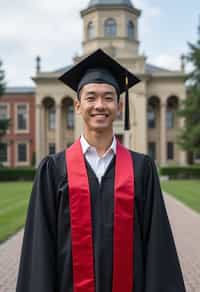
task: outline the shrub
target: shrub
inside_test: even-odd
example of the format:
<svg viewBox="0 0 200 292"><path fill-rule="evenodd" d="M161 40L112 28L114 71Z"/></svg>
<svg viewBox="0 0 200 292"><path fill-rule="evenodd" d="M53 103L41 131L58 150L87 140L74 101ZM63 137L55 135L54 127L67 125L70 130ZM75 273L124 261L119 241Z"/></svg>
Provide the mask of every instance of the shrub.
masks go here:
<svg viewBox="0 0 200 292"><path fill-rule="evenodd" d="M36 169L32 168L11 168L3 167L5 168L0 168L0 181L17 181L21 180L28 181L33 181L36 171Z"/></svg>
<svg viewBox="0 0 200 292"><path fill-rule="evenodd" d="M160 167L160 175L167 176L171 179L199 179L200 177L200 166L196 165L194 166L172 166Z"/></svg>

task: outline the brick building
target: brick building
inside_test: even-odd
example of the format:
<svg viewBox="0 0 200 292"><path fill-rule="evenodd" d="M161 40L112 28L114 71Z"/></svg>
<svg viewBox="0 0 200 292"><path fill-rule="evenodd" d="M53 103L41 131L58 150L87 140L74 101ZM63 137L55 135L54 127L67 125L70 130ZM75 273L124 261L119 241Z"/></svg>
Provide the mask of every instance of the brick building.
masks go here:
<svg viewBox="0 0 200 292"><path fill-rule="evenodd" d="M22 166L20 167L30 166L34 159L35 145L35 89L31 87L13 87L11 88L7 88L5 93L0 99L0 119L9 118L10 120L10 126L5 135L1 138L0 143L0 161L4 166L15 167Z"/></svg>

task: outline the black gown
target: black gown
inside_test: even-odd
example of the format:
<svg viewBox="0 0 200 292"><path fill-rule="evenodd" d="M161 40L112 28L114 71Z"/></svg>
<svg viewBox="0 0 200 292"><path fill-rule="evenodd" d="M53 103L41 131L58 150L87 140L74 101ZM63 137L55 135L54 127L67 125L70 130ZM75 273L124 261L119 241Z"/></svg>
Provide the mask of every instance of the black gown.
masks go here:
<svg viewBox="0 0 200 292"><path fill-rule="evenodd" d="M65 161L65 151L49 156L42 160L36 175L31 196L27 216L16 292L73 292L73 277L71 243L70 218L67 177ZM185 292L184 284L180 267L162 195L156 168L154 163L150 157L135 152L131 152L134 163L135 177L135 197L134 250L134 292ZM96 292L112 292L113 235L113 217L115 156L106 171L100 185L90 165L86 162L91 195L93 237L95 278Z"/></svg>

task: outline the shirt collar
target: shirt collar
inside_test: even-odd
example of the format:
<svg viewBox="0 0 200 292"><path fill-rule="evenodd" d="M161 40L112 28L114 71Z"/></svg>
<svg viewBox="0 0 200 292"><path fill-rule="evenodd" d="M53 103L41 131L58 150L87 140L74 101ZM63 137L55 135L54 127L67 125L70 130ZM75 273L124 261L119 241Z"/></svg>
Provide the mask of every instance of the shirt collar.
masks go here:
<svg viewBox="0 0 200 292"><path fill-rule="evenodd" d="M84 137L82 133L80 140L80 141L82 148L83 154L85 154L89 149L93 149L94 147L89 144ZM116 138L117 137L113 136L112 144L111 145L105 153L104 155L111 151L112 150L115 155L116 153L117 143Z"/></svg>

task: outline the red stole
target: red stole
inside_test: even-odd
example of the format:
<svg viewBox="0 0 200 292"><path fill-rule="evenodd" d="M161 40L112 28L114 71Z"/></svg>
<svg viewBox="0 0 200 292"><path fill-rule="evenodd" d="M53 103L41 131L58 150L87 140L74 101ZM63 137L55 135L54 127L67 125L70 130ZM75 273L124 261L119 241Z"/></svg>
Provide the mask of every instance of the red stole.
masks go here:
<svg viewBox="0 0 200 292"><path fill-rule="evenodd" d="M66 150L66 160L68 179L70 212L72 243L72 255L74 283L74 292L95 292L94 261L92 233L91 207L89 185L87 172L80 142L78 139L71 147ZM117 141L117 150L115 168L114 211L113 268L113 285L112 292L133 292L133 256L134 228L134 172L133 163L130 152Z"/></svg>

